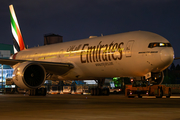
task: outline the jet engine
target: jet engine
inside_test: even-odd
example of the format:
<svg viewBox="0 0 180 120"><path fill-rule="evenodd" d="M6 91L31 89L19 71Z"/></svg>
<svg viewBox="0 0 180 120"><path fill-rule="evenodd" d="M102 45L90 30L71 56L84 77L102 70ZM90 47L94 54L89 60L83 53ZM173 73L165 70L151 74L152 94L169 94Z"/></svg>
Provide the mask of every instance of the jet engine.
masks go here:
<svg viewBox="0 0 180 120"><path fill-rule="evenodd" d="M150 82L154 85L158 85L162 83L164 79L164 73L163 72L160 72L156 73L151 73L151 77Z"/></svg>
<svg viewBox="0 0 180 120"><path fill-rule="evenodd" d="M12 78L15 84L21 88L26 89L34 89L40 87L44 82L46 77L46 73L44 67L41 65L37 63L29 62L22 62L24 63L19 63L14 66L13 65L14 70L13 74L13 78Z"/></svg>

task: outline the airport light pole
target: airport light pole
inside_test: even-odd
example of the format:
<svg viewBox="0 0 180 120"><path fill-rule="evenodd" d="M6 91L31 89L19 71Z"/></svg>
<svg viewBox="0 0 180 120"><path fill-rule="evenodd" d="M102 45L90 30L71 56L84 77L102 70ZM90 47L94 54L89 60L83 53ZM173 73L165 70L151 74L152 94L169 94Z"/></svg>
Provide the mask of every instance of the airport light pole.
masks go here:
<svg viewBox="0 0 180 120"><path fill-rule="evenodd" d="M1 64L2 74L2 90L1 88L3 94L3 64ZM1 53L1 55L3 59L3 55Z"/></svg>
<svg viewBox="0 0 180 120"><path fill-rule="evenodd" d="M2 71L2 94L3 92L3 64L1 65Z"/></svg>

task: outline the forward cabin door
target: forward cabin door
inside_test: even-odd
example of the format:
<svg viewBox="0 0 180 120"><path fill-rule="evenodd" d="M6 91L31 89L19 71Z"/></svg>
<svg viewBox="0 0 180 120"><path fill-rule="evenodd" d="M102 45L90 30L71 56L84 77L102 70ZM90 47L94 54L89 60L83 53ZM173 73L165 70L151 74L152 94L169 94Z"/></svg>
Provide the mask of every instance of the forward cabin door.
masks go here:
<svg viewBox="0 0 180 120"><path fill-rule="evenodd" d="M132 55L132 49L134 42L134 40L129 40L131 41L128 41L126 48L126 57L131 57Z"/></svg>

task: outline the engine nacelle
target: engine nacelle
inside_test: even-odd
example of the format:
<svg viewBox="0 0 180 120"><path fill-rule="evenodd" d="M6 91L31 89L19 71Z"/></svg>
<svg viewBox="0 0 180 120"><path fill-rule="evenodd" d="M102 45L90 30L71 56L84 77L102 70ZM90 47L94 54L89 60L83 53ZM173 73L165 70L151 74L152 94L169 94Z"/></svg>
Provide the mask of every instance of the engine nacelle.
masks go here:
<svg viewBox="0 0 180 120"><path fill-rule="evenodd" d="M153 85L158 85L162 83L164 79L164 73L163 72L160 72L156 73L151 73L151 80L150 80Z"/></svg>
<svg viewBox="0 0 180 120"><path fill-rule="evenodd" d="M36 63L30 62L22 62L24 63L19 63L14 66L12 67L14 67L13 78L12 78L15 84L21 88L26 89L32 89L40 87L44 82L46 77L46 73L44 67L41 65Z"/></svg>

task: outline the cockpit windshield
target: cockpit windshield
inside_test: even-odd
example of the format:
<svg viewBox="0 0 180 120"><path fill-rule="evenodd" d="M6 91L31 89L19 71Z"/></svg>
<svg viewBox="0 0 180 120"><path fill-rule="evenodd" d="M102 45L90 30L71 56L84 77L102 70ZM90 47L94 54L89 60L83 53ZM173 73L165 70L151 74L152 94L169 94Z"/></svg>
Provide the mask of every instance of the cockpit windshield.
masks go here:
<svg viewBox="0 0 180 120"><path fill-rule="evenodd" d="M148 48L161 47L172 47L170 43L150 43L148 47Z"/></svg>

